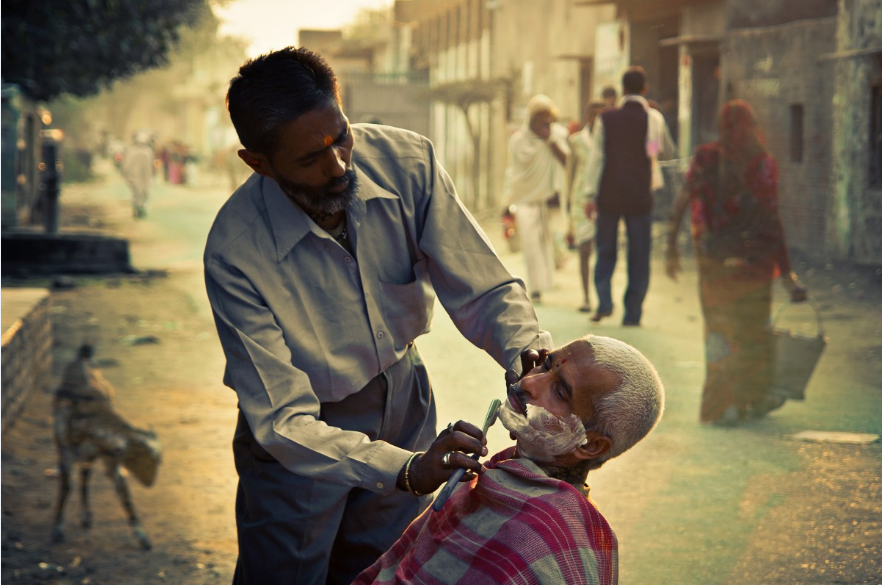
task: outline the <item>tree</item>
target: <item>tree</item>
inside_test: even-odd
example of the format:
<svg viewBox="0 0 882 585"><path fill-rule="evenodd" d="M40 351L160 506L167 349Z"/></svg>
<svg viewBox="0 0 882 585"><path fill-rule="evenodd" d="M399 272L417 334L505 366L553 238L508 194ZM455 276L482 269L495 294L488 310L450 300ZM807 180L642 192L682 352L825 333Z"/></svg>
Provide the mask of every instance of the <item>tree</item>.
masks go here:
<svg viewBox="0 0 882 585"><path fill-rule="evenodd" d="M4 81L17 84L34 99L48 100L63 94L92 96L115 79L127 78L136 73L167 64L169 51L178 43L180 27L193 25L209 9L205 0L8 0L3 3L2 34L2 73Z"/></svg>
<svg viewBox="0 0 882 585"><path fill-rule="evenodd" d="M463 114L472 144L472 157L471 182L474 204L478 199L481 163L480 158L480 130L477 124L468 113L475 104L490 104L506 89L506 80L496 79L473 79L449 82L436 85L425 91L428 99L457 107Z"/></svg>

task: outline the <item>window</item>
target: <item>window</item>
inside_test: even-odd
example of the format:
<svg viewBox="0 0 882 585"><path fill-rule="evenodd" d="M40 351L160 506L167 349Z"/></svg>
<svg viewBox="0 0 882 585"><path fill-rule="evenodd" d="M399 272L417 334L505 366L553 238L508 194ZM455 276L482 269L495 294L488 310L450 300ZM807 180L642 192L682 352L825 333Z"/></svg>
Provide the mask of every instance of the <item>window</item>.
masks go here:
<svg viewBox="0 0 882 585"><path fill-rule="evenodd" d="M801 104L790 104L790 162L800 163L803 161L804 141L804 106Z"/></svg>

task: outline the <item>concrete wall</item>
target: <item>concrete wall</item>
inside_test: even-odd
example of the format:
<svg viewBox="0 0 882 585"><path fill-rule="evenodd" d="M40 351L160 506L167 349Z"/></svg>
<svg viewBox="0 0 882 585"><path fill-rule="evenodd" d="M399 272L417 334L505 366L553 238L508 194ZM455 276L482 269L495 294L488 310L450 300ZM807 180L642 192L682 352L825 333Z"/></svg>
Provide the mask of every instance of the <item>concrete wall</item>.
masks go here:
<svg viewBox="0 0 882 585"><path fill-rule="evenodd" d="M50 302L49 291L41 289L3 289L2 294L2 399L2 432L6 431L13 423L25 402L32 392L44 390L50 379L52 370L51 351L53 340L49 310Z"/></svg>
<svg viewBox="0 0 882 585"><path fill-rule="evenodd" d="M825 257L829 254L824 237L829 212L831 141L833 122L832 94L833 66L818 60L820 55L834 51L836 44L836 18L823 18L779 25L729 31L722 48L723 90L724 99L742 98L753 105L771 153L776 157L779 168L779 192L782 216L789 246L815 257ZM791 151L791 113L794 105L801 105L803 110L802 161L794 160Z"/></svg>
<svg viewBox="0 0 882 585"><path fill-rule="evenodd" d="M736 0L728 2L728 28L733 29L775 25L809 19L832 17L837 14L837 0Z"/></svg>
<svg viewBox="0 0 882 585"><path fill-rule="evenodd" d="M493 76L505 76L518 71L522 74L515 105L523 107L531 96L540 93L548 95L559 105L562 119L577 119L581 117L578 73L579 69L578 58L593 58L595 50L595 31L597 22L614 20L615 10L575 6L570 0L551 0L544 2L525 0L507 0L494 13ZM525 75L527 62L531 71L528 79Z"/></svg>
<svg viewBox="0 0 882 585"><path fill-rule="evenodd" d="M882 88L882 0L840 0L835 53L822 56L821 61L835 68L833 104L835 115L832 136L832 220L828 227L827 238L838 257L847 258L859 263L882 264L882 184L871 184L869 175L870 147L871 107L872 87Z"/></svg>
<svg viewBox="0 0 882 585"><path fill-rule="evenodd" d="M684 7L681 14L681 28L680 32L681 36L700 35L722 36L726 29L726 19L725 2L721 0L716 0L697 5Z"/></svg>

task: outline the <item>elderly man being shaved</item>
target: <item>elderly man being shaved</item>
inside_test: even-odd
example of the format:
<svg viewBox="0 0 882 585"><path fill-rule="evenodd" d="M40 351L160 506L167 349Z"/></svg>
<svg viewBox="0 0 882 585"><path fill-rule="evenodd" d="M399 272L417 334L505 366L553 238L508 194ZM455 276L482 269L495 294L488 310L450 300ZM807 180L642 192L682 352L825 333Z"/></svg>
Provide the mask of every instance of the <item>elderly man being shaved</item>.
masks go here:
<svg viewBox="0 0 882 585"><path fill-rule="evenodd" d="M523 583L612 585L618 582L616 534L588 496L587 473L631 448L653 429L661 417L664 404L664 388L652 364L636 349L616 339L587 335L557 349L536 351L536 366L509 387L508 399L499 412L501 422L510 432L517 444L493 456L484 471L469 483L460 484L440 512L426 511L412 523L400 539L373 565L360 575L353 585L410 583L505 584Z"/></svg>

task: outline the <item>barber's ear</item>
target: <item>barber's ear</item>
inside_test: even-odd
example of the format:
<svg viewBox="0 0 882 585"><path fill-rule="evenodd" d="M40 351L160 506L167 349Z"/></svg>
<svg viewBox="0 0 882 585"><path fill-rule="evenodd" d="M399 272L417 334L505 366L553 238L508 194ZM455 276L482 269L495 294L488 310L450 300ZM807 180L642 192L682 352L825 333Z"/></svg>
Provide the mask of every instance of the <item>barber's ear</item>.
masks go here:
<svg viewBox="0 0 882 585"><path fill-rule="evenodd" d="M271 178L275 178L272 168L266 156L260 153L256 153L245 149L240 149L237 153L242 160L258 174Z"/></svg>
<svg viewBox="0 0 882 585"><path fill-rule="evenodd" d="M612 448L612 439L595 431L588 431L586 434L586 442L575 449L573 453L578 459L585 460L596 459L606 454Z"/></svg>

